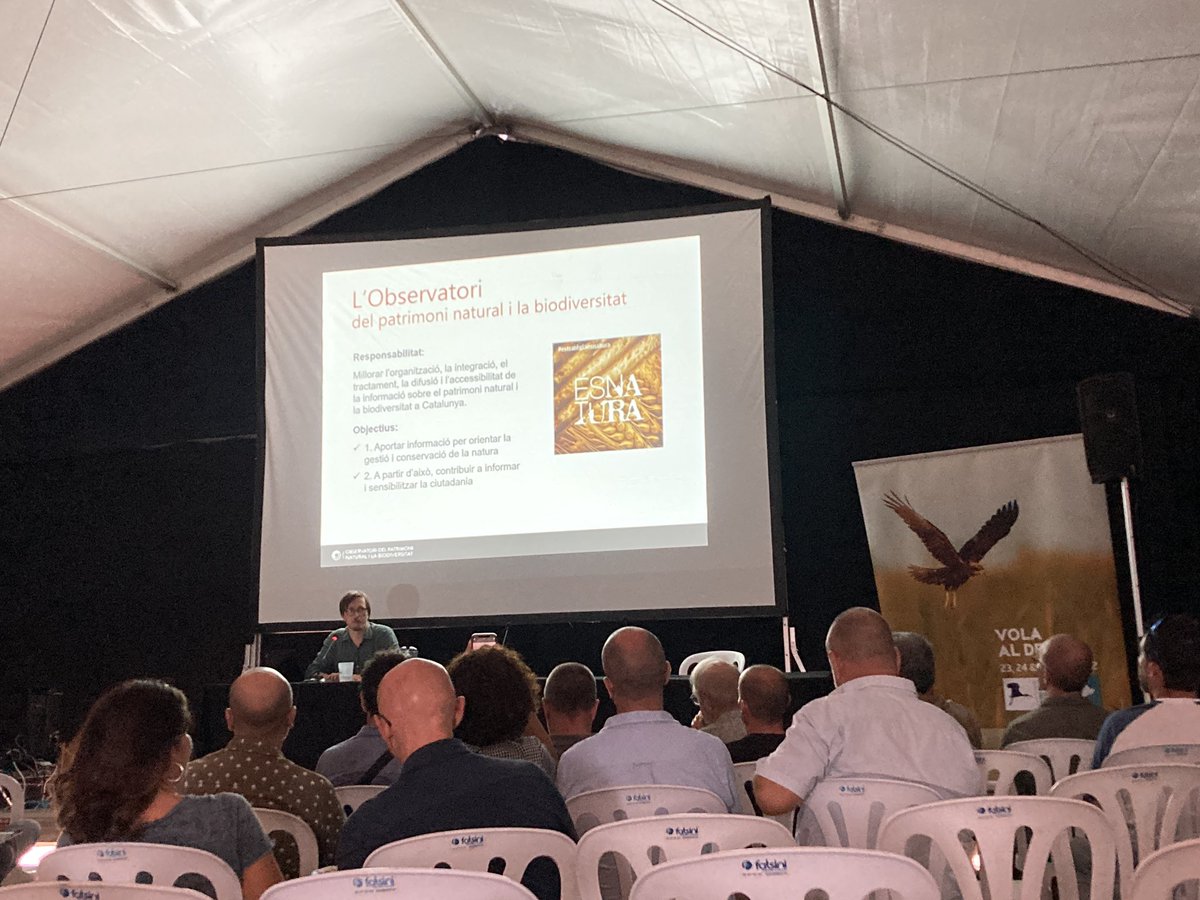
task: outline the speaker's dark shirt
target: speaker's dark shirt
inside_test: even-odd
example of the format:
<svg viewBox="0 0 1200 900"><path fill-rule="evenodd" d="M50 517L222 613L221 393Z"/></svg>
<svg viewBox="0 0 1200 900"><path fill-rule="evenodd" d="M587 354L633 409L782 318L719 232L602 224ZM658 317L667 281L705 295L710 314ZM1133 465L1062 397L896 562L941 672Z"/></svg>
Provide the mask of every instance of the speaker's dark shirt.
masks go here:
<svg viewBox="0 0 1200 900"><path fill-rule="evenodd" d="M360 868L369 854L384 844L410 837L441 831L498 827L540 828L560 832L575 840L574 828L564 803L553 782L538 766L528 762L487 757L475 753L458 739L445 739L425 746L412 753L404 763L397 781L376 797L365 802L346 820L336 854L339 869ZM552 866L538 866L534 861L522 882L542 900L557 900L559 894L558 878Z"/></svg>

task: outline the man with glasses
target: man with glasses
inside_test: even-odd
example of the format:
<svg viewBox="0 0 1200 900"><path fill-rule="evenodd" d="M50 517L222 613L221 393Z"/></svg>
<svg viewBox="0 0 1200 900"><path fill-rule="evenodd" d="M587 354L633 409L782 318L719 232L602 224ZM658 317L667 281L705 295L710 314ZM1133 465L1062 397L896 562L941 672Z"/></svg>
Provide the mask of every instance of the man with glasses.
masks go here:
<svg viewBox="0 0 1200 900"><path fill-rule="evenodd" d="M1139 682L1143 692L1150 696L1151 702L1115 712L1106 719L1098 737L1092 767L1098 769L1106 757L1114 752L1145 746L1176 744L1200 744L1200 621L1188 615L1172 614L1157 620L1142 638L1138 663Z"/></svg>
<svg viewBox="0 0 1200 900"><path fill-rule="evenodd" d="M305 680L339 681L339 663L352 663L354 680L361 680L361 673L367 662L379 651L398 649L398 642L394 631L389 626L370 622L370 601L362 591L348 591L339 601L339 612L346 626L329 633L316 657L306 670Z"/></svg>

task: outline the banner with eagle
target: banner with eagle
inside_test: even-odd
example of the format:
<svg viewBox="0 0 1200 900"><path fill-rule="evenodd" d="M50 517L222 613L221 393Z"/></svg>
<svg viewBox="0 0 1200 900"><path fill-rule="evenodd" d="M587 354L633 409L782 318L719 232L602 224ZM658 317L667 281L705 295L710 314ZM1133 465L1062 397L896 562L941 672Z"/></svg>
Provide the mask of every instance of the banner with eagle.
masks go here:
<svg viewBox="0 0 1200 900"><path fill-rule="evenodd" d="M1012 718L1038 705L1037 661L1040 644L1055 633L1071 633L1090 644L1097 664L1089 689L1092 701L1114 710L1131 704L1104 488L1089 480L1081 435L1060 437L853 463L882 612L894 629L923 633L935 647L938 691L973 710L983 727L1003 728Z"/></svg>

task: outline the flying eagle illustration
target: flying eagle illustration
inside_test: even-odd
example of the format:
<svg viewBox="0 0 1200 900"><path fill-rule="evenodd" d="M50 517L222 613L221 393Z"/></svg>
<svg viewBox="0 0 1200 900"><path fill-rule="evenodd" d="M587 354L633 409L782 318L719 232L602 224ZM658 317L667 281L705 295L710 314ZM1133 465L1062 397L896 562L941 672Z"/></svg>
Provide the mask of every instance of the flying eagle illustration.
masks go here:
<svg viewBox="0 0 1200 900"><path fill-rule="evenodd" d="M985 571L980 561L993 546L1010 533L1019 513L1018 502L1014 499L1001 506L981 528L957 552L945 533L913 509L906 497L902 500L894 491L884 496L884 504L896 513L921 540L931 555L942 564L941 569L911 565L907 568L911 576L920 583L942 586L945 590L945 609L955 608L957 603L957 590L972 577Z"/></svg>

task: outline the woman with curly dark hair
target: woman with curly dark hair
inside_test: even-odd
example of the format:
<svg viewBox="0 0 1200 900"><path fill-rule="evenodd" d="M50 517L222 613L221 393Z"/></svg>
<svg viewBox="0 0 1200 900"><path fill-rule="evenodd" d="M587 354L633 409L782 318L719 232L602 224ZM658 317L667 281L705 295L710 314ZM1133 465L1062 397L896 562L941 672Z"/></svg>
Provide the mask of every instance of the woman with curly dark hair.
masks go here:
<svg viewBox="0 0 1200 900"><path fill-rule="evenodd" d="M99 842L136 841L193 847L211 852L229 864L241 881L244 900L257 900L265 889L282 880L270 843L246 800L239 795L182 796L178 790L193 748L188 731L192 721L186 698L178 689L156 680L131 680L110 688L94 703L53 780L52 791L59 808L58 821L63 830L58 845Z"/></svg>
<svg viewBox="0 0 1200 900"><path fill-rule="evenodd" d="M539 701L536 677L516 651L498 644L465 651L454 658L447 668L457 693L466 699L464 717L455 732L456 737L486 755L504 758L525 760L537 764L553 779L556 773L556 762L541 740L532 733Z"/></svg>

